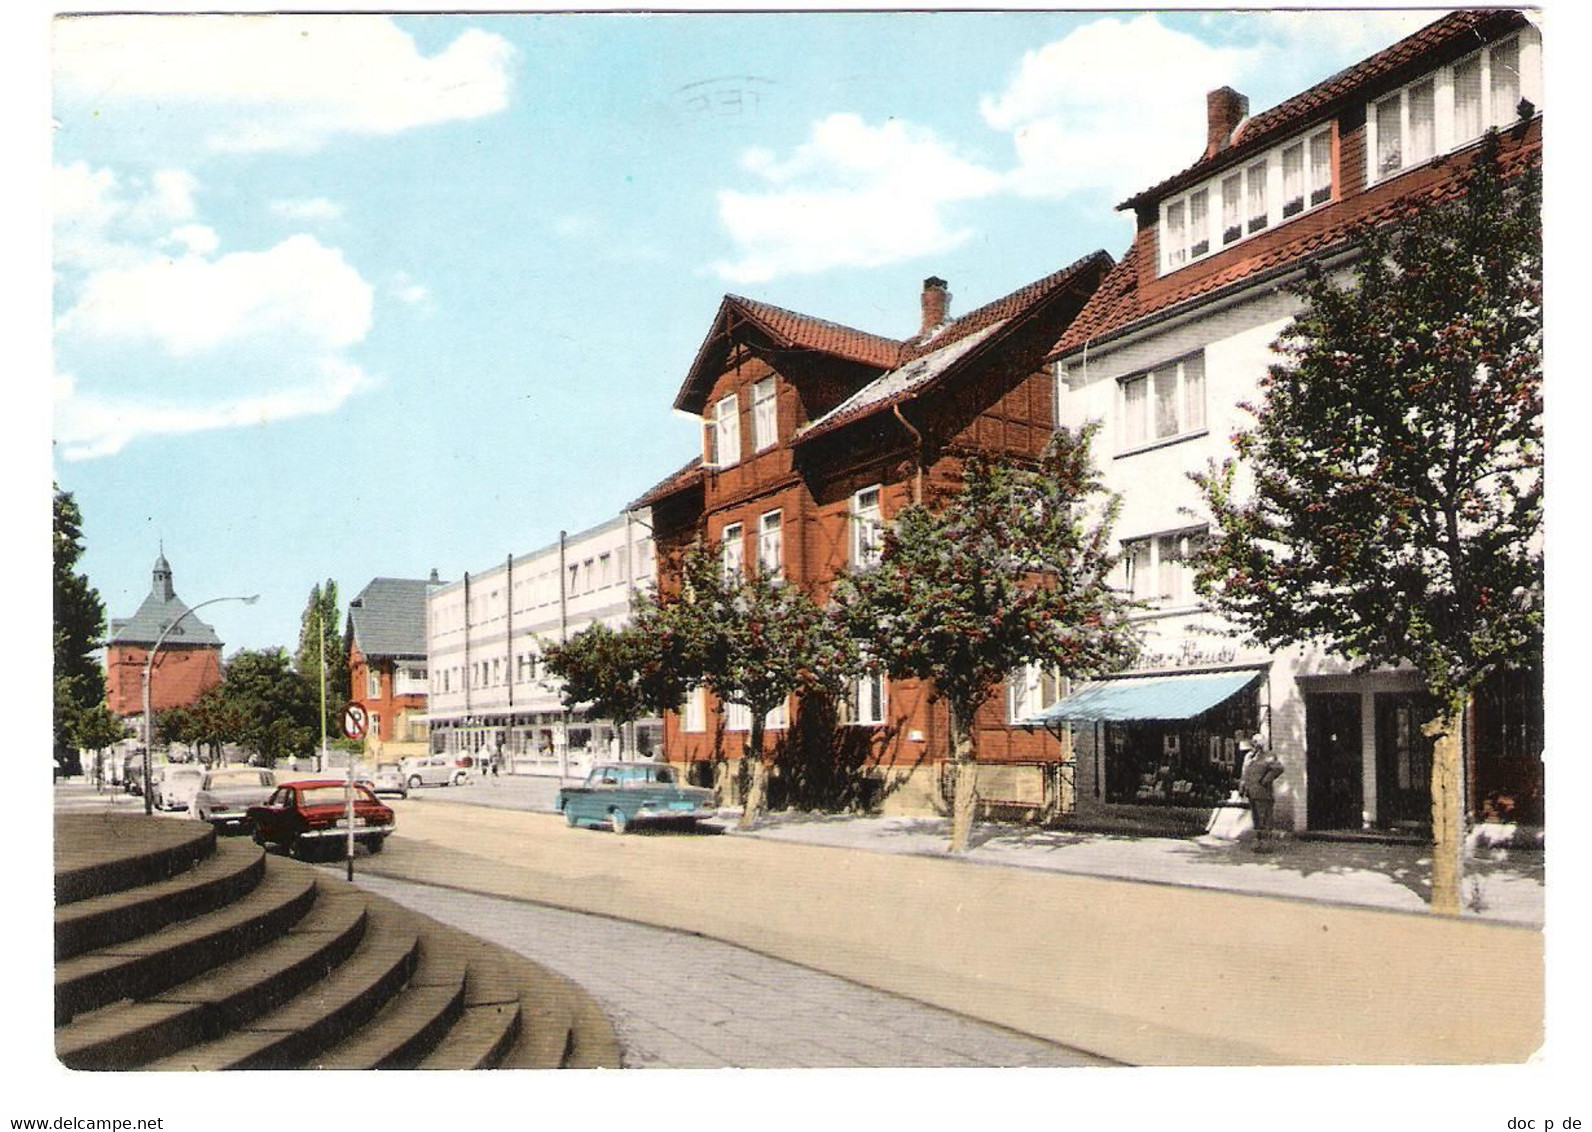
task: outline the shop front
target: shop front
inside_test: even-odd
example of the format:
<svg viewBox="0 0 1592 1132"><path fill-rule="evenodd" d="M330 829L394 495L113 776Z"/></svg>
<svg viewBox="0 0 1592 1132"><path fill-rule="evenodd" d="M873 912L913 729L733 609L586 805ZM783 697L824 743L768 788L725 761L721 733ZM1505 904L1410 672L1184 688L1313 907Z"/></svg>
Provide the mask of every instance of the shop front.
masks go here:
<svg viewBox="0 0 1592 1132"><path fill-rule="evenodd" d="M1077 817L1141 821L1146 828L1185 830L1208 827L1219 808L1241 805L1236 794L1242 760L1237 743L1245 736L1268 733L1265 668L1249 667L1214 671L1120 677L1092 682L1038 714L1034 720L1053 730L1070 728L1077 759Z"/></svg>

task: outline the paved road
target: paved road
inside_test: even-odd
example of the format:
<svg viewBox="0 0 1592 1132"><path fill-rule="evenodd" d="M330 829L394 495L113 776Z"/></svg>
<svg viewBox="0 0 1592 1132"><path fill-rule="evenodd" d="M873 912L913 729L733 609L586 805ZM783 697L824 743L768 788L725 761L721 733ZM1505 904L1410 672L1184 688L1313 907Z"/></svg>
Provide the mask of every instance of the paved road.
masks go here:
<svg viewBox="0 0 1592 1132"><path fill-rule="evenodd" d="M735 947L684 933L363 874L356 883L414 909L510 948L573 979L597 999L620 1033L626 1067L664 1068L927 1067L1095 1066L1111 1064L1090 1055L992 1026Z"/></svg>

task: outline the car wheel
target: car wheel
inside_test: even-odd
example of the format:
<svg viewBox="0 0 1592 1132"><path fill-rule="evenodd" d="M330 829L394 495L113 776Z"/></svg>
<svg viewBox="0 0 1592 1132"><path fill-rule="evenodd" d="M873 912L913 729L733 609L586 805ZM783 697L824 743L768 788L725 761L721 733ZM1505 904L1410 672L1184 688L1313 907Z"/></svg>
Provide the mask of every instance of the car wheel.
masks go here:
<svg viewBox="0 0 1592 1132"><path fill-rule="evenodd" d="M422 778L418 775L412 775L408 781L408 785L410 789L419 789L422 785Z"/></svg>
<svg viewBox="0 0 1592 1132"><path fill-rule="evenodd" d="M266 847L267 842L262 832L257 828L251 831L252 840L257 846Z"/></svg>
<svg viewBox="0 0 1592 1132"><path fill-rule="evenodd" d="M628 830L630 826L629 820L622 810L614 809L610 814L613 831L617 834L625 834Z"/></svg>
<svg viewBox="0 0 1592 1132"><path fill-rule="evenodd" d="M466 784L468 777L466 773L461 771L453 777L452 785L457 786L462 786Z"/></svg>
<svg viewBox="0 0 1592 1132"><path fill-rule="evenodd" d="M373 855L382 852L385 841L385 837L377 837L371 839L366 842L368 852Z"/></svg>

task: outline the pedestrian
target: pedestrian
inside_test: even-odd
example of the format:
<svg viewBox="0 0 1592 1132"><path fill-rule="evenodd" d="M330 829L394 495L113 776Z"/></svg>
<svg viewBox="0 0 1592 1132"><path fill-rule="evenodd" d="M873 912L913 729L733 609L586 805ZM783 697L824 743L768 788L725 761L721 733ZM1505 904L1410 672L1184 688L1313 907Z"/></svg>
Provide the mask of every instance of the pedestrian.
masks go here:
<svg viewBox="0 0 1592 1132"><path fill-rule="evenodd" d="M1245 753L1240 780L1240 792L1250 803L1255 834L1254 852L1265 852L1266 836L1271 830L1274 801L1274 782L1283 772L1283 764L1266 746L1261 735L1255 734L1246 740L1239 740L1239 750Z"/></svg>

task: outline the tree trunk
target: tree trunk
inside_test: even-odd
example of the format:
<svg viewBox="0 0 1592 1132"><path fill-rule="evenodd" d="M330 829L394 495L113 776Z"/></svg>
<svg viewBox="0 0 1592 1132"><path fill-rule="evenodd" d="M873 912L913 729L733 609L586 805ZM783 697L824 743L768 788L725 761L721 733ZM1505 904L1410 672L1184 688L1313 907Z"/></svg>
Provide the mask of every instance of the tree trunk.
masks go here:
<svg viewBox="0 0 1592 1132"><path fill-rule="evenodd" d="M1432 860L1430 910L1438 914L1459 915L1463 911L1462 894L1464 839L1464 784L1461 739L1463 705L1450 714L1433 720L1423 726L1423 733L1435 740L1432 756L1431 777L1432 812Z"/></svg>
<svg viewBox="0 0 1592 1132"><path fill-rule="evenodd" d="M752 771L751 780L738 825L739 830L752 829L765 804L767 769L763 756L763 718L754 708L747 751L742 756L752 760Z"/></svg>
<svg viewBox="0 0 1592 1132"><path fill-rule="evenodd" d="M966 721L953 704L949 712L953 749L952 767L953 785L951 836L949 851L956 854L967 852L976 806L976 755L969 724L971 713Z"/></svg>

